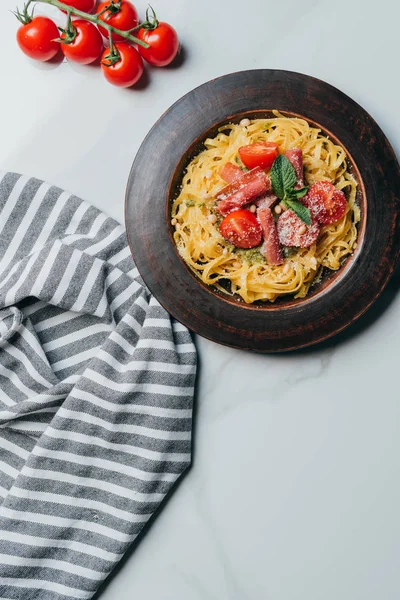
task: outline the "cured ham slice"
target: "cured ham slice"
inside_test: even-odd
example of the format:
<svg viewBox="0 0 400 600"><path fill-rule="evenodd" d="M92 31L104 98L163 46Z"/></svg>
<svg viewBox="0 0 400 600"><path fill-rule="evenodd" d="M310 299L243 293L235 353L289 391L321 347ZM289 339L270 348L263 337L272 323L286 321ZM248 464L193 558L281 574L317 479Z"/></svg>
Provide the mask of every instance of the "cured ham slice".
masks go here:
<svg viewBox="0 0 400 600"><path fill-rule="evenodd" d="M269 264L274 265L281 265L284 261L279 241L278 234L271 208L265 202L259 206L257 210L257 217L261 226L263 231L264 241L261 247L260 251L266 259Z"/></svg>
<svg viewBox="0 0 400 600"><path fill-rule="evenodd" d="M231 162L229 162L221 168L219 172L220 177L228 183L233 183L241 178L245 173L236 165Z"/></svg>
<svg viewBox="0 0 400 600"><path fill-rule="evenodd" d="M269 191L271 187L271 183L269 177L260 168L256 168L246 173L238 180L226 186L217 194L216 199L219 202L216 208L217 211L224 216L233 211L241 208L252 201L254 199L259 197Z"/></svg>
<svg viewBox="0 0 400 600"><path fill-rule="evenodd" d="M296 173L297 181L297 185L294 187L300 188L305 186L304 180L303 154L301 148L293 148L286 151L285 155L292 165Z"/></svg>
<svg viewBox="0 0 400 600"><path fill-rule="evenodd" d="M258 198L254 201L254 204L259 207L264 207L271 208L278 199L278 197L274 194L272 190L270 190L264 195Z"/></svg>
<svg viewBox="0 0 400 600"><path fill-rule="evenodd" d="M284 246L306 248L315 243L318 237L320 229L318 223L314 220L310 226L308 226L291 210L288 210L280 215L277 225L278 234L280 243Z"/></svg>

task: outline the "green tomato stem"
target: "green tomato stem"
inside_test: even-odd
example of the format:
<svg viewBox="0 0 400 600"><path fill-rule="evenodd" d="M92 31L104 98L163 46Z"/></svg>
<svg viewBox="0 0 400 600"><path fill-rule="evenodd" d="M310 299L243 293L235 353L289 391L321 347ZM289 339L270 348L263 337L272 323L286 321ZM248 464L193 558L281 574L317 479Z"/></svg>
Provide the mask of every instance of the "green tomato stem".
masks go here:
<svg viewBox="0 0 400 600"><path fill-rule="evenodd" d="M23 9L22 14L17 7L16 12L12 11L13 13L20 22L24 25L25 25L31 22L33 18L34 11L34 7L33 6L31 14L28 13L28 9L33 0L28 0L24 6Z"/></svg>
<svg viewBox="0 0 400 600"><path fill-rule="evenodd" d="M108 55L104 57L107 62L102 62L103 66L110 67L114 65L121 60L121 56L119 51L117 47L114 45L113 40L112 33L113 32L109 31L109 55Z"/></svg>
<svg viewBox="0 0 400 600"><path fill-rule="evenodd" d="M126 31L120 30L110 25L105 21L100 20L97 15L86 13L63 3L58 0L35 0L36 2L41 3L49 4L69 13L91 22L102 27L110 32L120 35L123 38L144 48L149 48L149 45Z"/></svg>
<svg viewBox="0 0 400 600"><path fill-rule="evenodd" d="M153 30L157 28L159 24L156 14L152 6L149 3L149 6L146 11L146 20L144 24L143 25L144 28L148 30ZM149 12L151 10L152 14L151 21L150 19Z"/></svg>

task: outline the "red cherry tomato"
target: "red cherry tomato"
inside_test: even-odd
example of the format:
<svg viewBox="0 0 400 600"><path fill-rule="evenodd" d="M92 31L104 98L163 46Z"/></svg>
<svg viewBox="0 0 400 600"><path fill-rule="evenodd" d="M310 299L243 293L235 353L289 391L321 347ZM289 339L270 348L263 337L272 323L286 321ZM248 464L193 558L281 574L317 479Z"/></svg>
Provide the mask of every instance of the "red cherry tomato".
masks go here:
<svg viewBox="0 0 400 600"><path fill-rule="evenodd" d="M172 62L178 53L179 47L179 41L177 33L173 27L167 23L156 21L157 25L152 29L141 28L136 34L139 39L150 45L149 48L143 48L138 45L138 49L143 58L153 66L161 67L166 66Z"/></svg>
<svg viewBox="0 0 400 600"><path fill-rule="evenodd" d="M80 10L87 13L91 13L93 12L96 5L97 0L62 0L64 4Z"/></svg>
<svg viewBox="0 0 400 600"><path fill-rule="evenodd" d="M243 209L232 212L225 217L221 223L219 229L221 234L225 239L236 247L246 249L256 247L261 243L262 237L262 228L255 215L248 210Z"/></svg>
<svg viewBox="0 0 400 600"><path fill-rule="evenodd" d="M132 29L138 25L138 14L133 4L127 0L121 0L121 6L117 13L112 10L108 10L99 16L99 19L120 30L125 31ZM96 11L97 14L104 10L110 4L110 0L102 1ZM121 41L125 39L118 34L113 33L113 41ZM108 30L100 26L99 27L101 33L106 37L108 37ZM132 35L136 35L134 31Z"/></svg>
<svg viewBox="0 0 400 600"><path fill-rule="evenodd" d="M60 43L53 41L59 37L59 32L55 23L46 17L40 16L36 16L28 23L21 26L17 32L17 41L22 51L31 58L41 61L47 61L53 58L58 52L60 47Z"/></svg>
<svg viewBox="0 0 400 600"><path fill-rule="evenodd" d="M144 68L142 58L135 48L127 43L122 42L118 42L114 45L120 56L120 60L113 65L109 59L110 51L108 47L103 53L101 65L105 78L112 84L121 87L130 87L138 81L142 75Z"/></svg>
<svg viewBox="0 0 400 600"><path fill-rule="evenodd" d="M331 224L340 220L346 212L347 204L345 195L341 190L337 190L330 182L325 181L321 181L312 185L307 195L302 200L303 204L309 209L313 217L321 224Z"/></svg>
<svg viewBox="0 0 400 600"><path fill-rule="evenodd" d="M318 237L320 229L318 223L314 220L309 227L291 210L287 210L280 215L277 223L277 227L279 240L282 245L290 247L295 247L306 248L315 243Z"/></svg>
<svg viewBox="0 0 400 600"><path fill-rule="evenodd" d="M272 142L259 142L240 147L238 152L241 160L246 167L250 169L257 167L259 167L264 170L271 168L272 164L279 154L279 146Z"/></svg>
<svg viewBox="0 0 400 600"><path fill-rule="evenodd" d="M67 59L82 64L89 64L95 61L100 55L103 50L103 40L101 34L93 23L79 19L73 21L73 26L76 30L76 35L74 40L68 44L61 44L62 50ZM62 39L66 39L66 35L64 32L61 37Z"/></svg>

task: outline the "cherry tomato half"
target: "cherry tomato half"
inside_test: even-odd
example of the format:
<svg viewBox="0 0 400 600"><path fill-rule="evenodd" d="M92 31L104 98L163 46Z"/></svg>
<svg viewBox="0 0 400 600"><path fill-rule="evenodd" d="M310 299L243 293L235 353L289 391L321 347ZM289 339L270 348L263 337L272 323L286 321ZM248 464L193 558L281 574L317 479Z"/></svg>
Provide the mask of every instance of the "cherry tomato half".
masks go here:
<svg viewBox="0 0 400 600"><path fill-rule="evenodd" d="M114 64L110 64L108 57L110 53L109 47L104 51L102 56L101 65L105 78L112 84L121 87L130 87L138 81L142 75L144 68L142 58L135 48L124 42L118 42L114 45L120 56L120 60Z"/></svg>
<svg viewBox="0 0 400 600"><path fill-rule="evenodd" d="M230 213L224 218L219 227L221 235L230 243L237 247L246 249L256 247L261 243L262 237L262 228L255 215L248 210L242 209Z"/></svg>
<svg viewBox="0 0 400 600"><path fill-rule="evenodd" d="M321 224L331 224L340 220L346 212L347 204L345 195L342 190L337 190L331 182L321 181L312 185L306 196L302 199L302 203L309 209L313 217Z"/></svg>
<svg viewBox="0 0 400 600"><path fill-rule="evenodd" d="M138 14L133 4L127 0L121 0L121 6L118 12L114 12L109 10L100 15L99 19L120 30L125 31L132 29L138 25ZM96 11L97 14L101 12L110 4L110 0L102 1ZM125 39L118 34L113 33L113 41L121 41ZM108 30L100 26L99 27L101 33L106 37L108 37ZM132 35L136 35L134 31Z"/></svg>
<svg viewBox="0 0 400 600"><path fill-rule="evenodd" d="M55 23L46 17L40 16L36 16L28 23L20 27L17 32L17 41L22 51L31 58L41 61L47 61L53 58L58 52L60 47L60 43L53 41L59 37L59 32Z"/></svg>
<svg viewBox="0 0 400 600"><path fill-rule="evenodd" d="M177 54L179 49L179 41L177 33L173 27L167 23L158 21L156 27L152 29L140 29L136 35L141 40L150 45L148 49L138 46L138 50L144 59L153 66L161 67L169 65L173 61Z"/></svg>
<svg viewBox="0 0 400 600"><path fill-rule="evenodd" d="M241 160L246 167L250 169L257 167L259 167L264 170L271 168L272 164L279 154L279 147L276 143L270 142L257 142L252 144L240 147L238 152Z"/></svg>
<svg viewBox="0 0 400 600"><path fill-rule="evenodd" d="M78 19L73 21L73 25L76 30L76 37L70 44L61 44L62 50L67 59L82 64L89 64L95 61L100 55L103 49L103 40L99 31L95 25L87 21ZM60 38L65 39L66 35L64 32Z"/></svg>
<svg viewBox="0 0 400 600"><path fill-rule="evenodd" d="M97 0L62 0L64 4L80 10L87 13L91 13L94 11L96 4Z"/></svg>

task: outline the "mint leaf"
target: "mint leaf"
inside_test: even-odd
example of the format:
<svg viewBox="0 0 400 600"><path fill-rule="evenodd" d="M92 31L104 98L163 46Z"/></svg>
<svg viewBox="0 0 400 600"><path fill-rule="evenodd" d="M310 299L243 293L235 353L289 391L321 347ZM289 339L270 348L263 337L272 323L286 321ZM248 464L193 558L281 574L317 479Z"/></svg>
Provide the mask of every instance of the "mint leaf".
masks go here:
<svg viewBox="0 0 400 600"><path fill-rule="evenodd" d="M294 212L296 216L309 226L311 225L312 221L309 209L302 204L298 199L304 197L307 193L309 188L305 187L298 189L293 188L297 181L296 172L289 160L281 153L275 160L272 166L270 174L271 182L274 193L282 200L284 204Z"/></svg>
<svg viewBox="0 0 400 600"><path fill-rule="evenodd" d="M284 200L284 201L288 208L292 210L296 215L300 219L306 224L310 226L312 222L311 215L309 209L305 207L302 203L295 199L287 197Z"/></svg>
<svg viewBox="0 0 400 600"><path fill-rule="evenodd" d="M272 186L274 192L278 198L283 199L288 191L296 184L297 179L295 171L289 160L281 153L275 160L272 166L270 174Z"/></svg>
<svg viewBox="0 0 400 600"><path fill-rule="evenodd" d="M298 189L293 189L288 191L287 193L287 197L294 199L298 199L303 197L307 194L309 187L307 187L309 186Z"/></svg>

